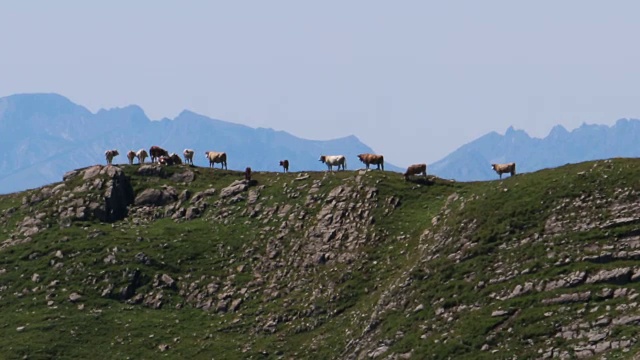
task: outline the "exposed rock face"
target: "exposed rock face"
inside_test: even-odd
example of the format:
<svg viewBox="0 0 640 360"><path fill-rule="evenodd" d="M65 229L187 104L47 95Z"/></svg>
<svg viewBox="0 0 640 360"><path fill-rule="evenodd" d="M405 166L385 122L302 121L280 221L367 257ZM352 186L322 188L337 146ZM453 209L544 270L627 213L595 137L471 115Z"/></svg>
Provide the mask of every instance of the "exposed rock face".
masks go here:
<svg viewBox="0 0 640 360"><path fill-rule="evenodd" d="M175 189L171 187L168 187L162 190L158 189L147 189L142 192L136 196L135 201L135 205L138 206L148 205L155 206L162 206L172 202L176 201L178 197Z"/></svg>
<svg viewBox="0 0 640 360"><path fill-rule="evenodd" d="M88 220L94 217L104 222L112 222L120 220L126 217L128 212L127 207L133 203L133 190L130 181L119 167L115 166L105 166L97 165L86 169L65 174L65 181L69 181L74 178L81 175L84 182L80 187L73 189L74 193L80 193L87 192L93 194L97 192L102 192L100 196L96 197L92 195L83 199L79 198L70 202L71 207L67 208L61 215L62 219L69 217L81 220Z"/></svg>
<svg viewBox="0 0 640 360"><path fill-rule="evenodd" d="M127 207L132 203L134 198L133 189L129 180L119 168L116 167L117 171L109 171L111 179L107 181L106 188L104 195L105 200L104 207L104 216L100 217L101 211L100 206L96 210L96 215L101 221L108 222L112 222L120 220L127 216ZM114 167L109 167L107 168L111 169Z"/></svg>
<svg viewBox="0 0 640 360"><path fill-rule="evenodd" d="M149 164L147 165L142 165L138 168L137 173L141 175L146 176L165 177L166 175L165 174L164 167L159 164Z"/></svg>
<svg viewBox="0 0 640 360"><path fill-rule="evenodd" d="M231 197L240 193L246 190L249 186L249 182L245 180L237 180L227 187L222 189L220 193L220 197L222 198L226 198Z"/></svg>

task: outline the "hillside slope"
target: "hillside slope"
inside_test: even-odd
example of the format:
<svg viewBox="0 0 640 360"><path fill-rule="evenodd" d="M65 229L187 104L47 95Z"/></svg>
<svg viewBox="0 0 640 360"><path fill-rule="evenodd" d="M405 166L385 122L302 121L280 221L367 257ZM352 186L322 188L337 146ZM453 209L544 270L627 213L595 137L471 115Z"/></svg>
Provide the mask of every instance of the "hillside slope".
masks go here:
<svg viewBox="0 0 640 360"><path fill-rule="evenodd" d="M459 183L436 178L404 180L398 173L371 171L280 173L257 172L249 183L237 172L194 167L96 166L66 173L64 182L0 198L0 281L0 347L8 358L90 358L99 352L102 358L286 358L467 359L581 357L606 354L608 358L631 358L640 348L638 342L640 274L640 159L614 159L565 166L491 182Z"/></svg>

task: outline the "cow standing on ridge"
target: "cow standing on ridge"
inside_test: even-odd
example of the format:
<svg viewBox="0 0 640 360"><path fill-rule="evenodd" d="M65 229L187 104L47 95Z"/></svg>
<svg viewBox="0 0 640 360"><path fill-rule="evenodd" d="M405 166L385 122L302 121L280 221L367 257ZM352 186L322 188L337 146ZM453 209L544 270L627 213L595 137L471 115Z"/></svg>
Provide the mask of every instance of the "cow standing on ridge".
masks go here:
<svg viewBox="0 0 640 360"><path fill-rule="evenodd" d="M516 175L516 166L515 162L511 162L513 163L501 164L491 164L493 170L498 174L499 174L501 180L501 178L503 173L510 173L511 177Z"/></svg>
<svg viewBox="0 0 640 360"><path fill-rule="evenodd" d="M152 163L156 162L161 156L164 156L169 157L169 155L168 151L158 146L152 146L149 151Z"/></svg>
<svg viewBox="0 0 640 360"><path fill-rule="evenodd" d="M193 165L193 160L194 150L190 149L184 149L183 153L184 159L184 163L187 164Z"/></svg>
<svg viewBox="0 0 640 360"><path fill-rule="evenodd" d="M209 168L213 168L215 163L219 163L221 164L221 168L227 169L227 156L225 152L220 152L206 151L205 155L209 161Z"/></svg>
<svg viewBox="0 0 640 360"><path fill-rule="evenodd" d="M343 155L335 155L329 156L324 155L320 156L319 161L325 163L327 166L329 171L333 171L332 168L334 166L338 166L338 170L339 172L341 166L343 170L346 170L346 157Z"/></svg>
<svg viewBox="0 0 640 360"><path fill-rule="evenodd" d="M107 165L111 165L114 157L119 155L119 154L118 150L114 149L110 150L105 151L105 156L107 163Z"/></svg>
<svg viewBox="0 0 640 360"><path fill-rule="evenodd" d="M146 150L145 149L141 149L135 154L138 159L139 163L140 164L144 164L146 158L149 156Z"/></svg>
<svg viewBox="0 0 640 360"><path fill-rule="evenodd" d="M287 173L289 169L289 161L287 160L283 160L279 162L280 166L284 167L283 168L283 172Z"/></svg>
<svg viewBox="0 0 640 360"><path fill-rule="evenodd" d="M378 170L383 170L384 172L384 158L382 155L370 154L359 154L358 157L362 163L363 162L366 166L366 169L370 169L369 168L371 164L376 165Z"/></svg>
<svg viewBox="0 0 640 360"><path fill-rule="evenodd" d="M127 158L129 162L129 165L133 165L133 162L136 156L136 153L132 150L131 150L127 152Z"/></svg>

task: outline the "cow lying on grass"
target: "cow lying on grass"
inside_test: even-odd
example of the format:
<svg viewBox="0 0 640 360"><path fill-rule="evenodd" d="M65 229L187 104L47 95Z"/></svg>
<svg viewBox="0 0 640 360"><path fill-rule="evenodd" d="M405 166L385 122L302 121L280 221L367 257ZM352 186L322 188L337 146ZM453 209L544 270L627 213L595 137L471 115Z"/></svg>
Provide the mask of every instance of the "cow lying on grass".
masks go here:
<svg viewBox="0 0 640 360"><path fill-rule="evenodd" d="M405 180L408 180L410 176L414 175L423 174L426 179L427 173L426 174L427 165L425 164L412 164L414 165L410 165L406 171L403 175L404 175Z"/></svg>
<svg viewBox="0 0 640 360"><path fill-rule="evenodd" d="M339 171L341 166L344 171L346 168L346 159L344 155L337 155L327 156L323 155L319 157L319 161L325 163L327 166L329 171L333 171L332 168L334 166L338 166Z"/></svg>
<svg viewBox="0 0 640 360"><path fill-rule="evenodd" d="M370 169L369 168L371 164L376 165L378 170L384 170L384 159L383 155L369 154L359 154L358 157L362 163L363 162L366 166L366 169Z"/></svg>
<svg viewBox="0 0 640 360"><path fill-rule="evenodd" d="M179 155L173 153L169 156L160 156L158 159L158 163L162 165L181 165L182 161Z"/></svg>
<svg viewBox="0 0 640 360"><path fill-rule="evenodd" d="M516 175L516 165L513 161L512 163L502 164L491 164L493 170L498 174L499 174L501 180L501 178L503 173L510 173L511 177Z"/></svg>

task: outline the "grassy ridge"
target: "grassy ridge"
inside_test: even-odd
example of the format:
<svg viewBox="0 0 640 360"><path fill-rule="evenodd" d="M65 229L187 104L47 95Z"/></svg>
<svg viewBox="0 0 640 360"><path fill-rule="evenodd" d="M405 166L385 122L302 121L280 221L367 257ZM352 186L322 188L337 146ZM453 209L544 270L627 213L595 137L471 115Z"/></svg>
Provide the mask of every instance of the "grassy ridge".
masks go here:
<svg viewBox="0 0 640 360"><path fill-rule="evenodd" d="M189 183L172 181L170 176L186 171L184 167L165 168L163 176L140 176L136 166L122 166L137 195L147 188L173 187L178 194L186 190L193 194L215 187L202 216L192 220L172 219L166 207L151 209L152 216L142 217L143 209L133 209L126 219L110 224L93 220L62 223L55 215L63 193L24 207L22 197L38 196L40 189L0 197L2 236L15 241L0 250L0 347L5 358L89 358L99 354L104 358L344 358L352 354L360 357L402 354L416 358L535 358L554 351L573 356L590 344L630 340L630 345L604 349L612 357L626 358L638 349L632 324L611 326L611 320L636 313L633 295L639 291L637 283L629 281L585 283L545 290L548 283L584 270L586 278L602 270L638 266L633 258L596 262L583 259L607 251L632 250L640 227L637 207L640 197L640 160L616 159L565 166L492 182L458 183L439 179L404 181L400 174L374 171L366 172L253 173L255 183L236 203L219 197L220 191L242 176L239 172L192 168L196 179ZM21 244L15 230L25 217L43 213L43 229ZM583 330L606 333L603 340L591 342L577 331L576 338L556 337L562 328L583 325ZM587 302L543 303L560 295L592 291ZM69 193L85 184L79 176L64 184ZM626 289L625 296L596 296L606 290ZM253 190L259 195L252 205L246 196ZM84 197L100 197L100 191L89 190ZM530 289L510 298L517 286ZM606 316L610 322L604 326L592 325ZM194 206L190 196L180 206ZM163 274L175 281L171 285L162 279ZM240 302L235 312L230 308L234 301ZM72 292L82 297L70 302ZM216 308L228 300L225 311Z"/></svg>

